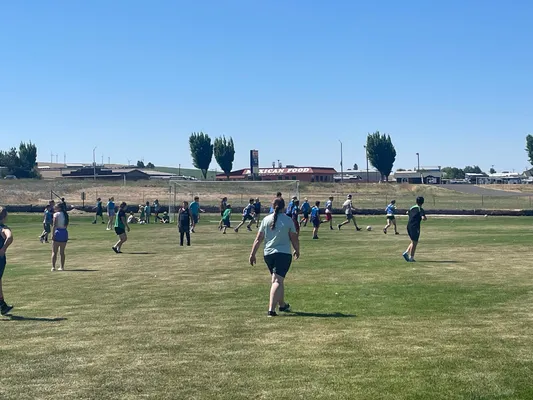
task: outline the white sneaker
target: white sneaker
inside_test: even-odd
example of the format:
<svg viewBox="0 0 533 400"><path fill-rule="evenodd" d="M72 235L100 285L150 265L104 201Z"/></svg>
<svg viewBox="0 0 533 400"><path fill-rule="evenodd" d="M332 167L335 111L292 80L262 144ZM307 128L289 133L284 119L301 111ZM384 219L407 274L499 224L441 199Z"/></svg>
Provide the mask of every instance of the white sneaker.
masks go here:
<svg viewBox="0 0 533 400"><path fill-rule="evenodd" d="M106 231L110 231L111 229L110 228L106 228Z"/></svg>
<svg viewBox="0 0 533 400"><path fill-rule="evenodd" d="M60 267L59 269L58 267L58 271L64 271L64 268Z"/></svg>
<svg viewBox="0 0 533 400"><path fill-rule="evenodd" d="M51 272L55 272L56 270L53 266L51 269Z"/></svg>

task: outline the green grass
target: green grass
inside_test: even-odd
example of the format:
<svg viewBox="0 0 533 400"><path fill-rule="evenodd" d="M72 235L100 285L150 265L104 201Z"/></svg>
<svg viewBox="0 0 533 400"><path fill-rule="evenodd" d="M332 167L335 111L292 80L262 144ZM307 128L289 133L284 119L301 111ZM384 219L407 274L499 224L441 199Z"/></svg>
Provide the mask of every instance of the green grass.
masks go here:
<svg viewBox="0 0 533 400"><path fill-rule="evenodd" d="M359 218L360 225L374 225L373 232L332 231L322 228L319 241L312 241L309 226L301 234L302 257L293 266L286 279L286 296L296 312L276 318L265 318L270 280L263 262L252 268L246 264L254 235L245 231L221 235L216 228L216 216L204 215L190 248L179 248L175 226L134 226L120 256L110 251L116 237L85 217L73 216L66 272L50 273L50 245L39 244L40 217L14 214L9 221L15 236L4 278L5 298L16 306L13 319L0 318L1 345L0 399L443 399L533 399L531 376L533 365L533 293L531 286L533 271L529 258L531 222L528 218L430 218L424 225L416 263L407 263L400 257L408 242L404 230L405 218L399 218L402 236L384 235L380 230L384 218Z"/></svg>

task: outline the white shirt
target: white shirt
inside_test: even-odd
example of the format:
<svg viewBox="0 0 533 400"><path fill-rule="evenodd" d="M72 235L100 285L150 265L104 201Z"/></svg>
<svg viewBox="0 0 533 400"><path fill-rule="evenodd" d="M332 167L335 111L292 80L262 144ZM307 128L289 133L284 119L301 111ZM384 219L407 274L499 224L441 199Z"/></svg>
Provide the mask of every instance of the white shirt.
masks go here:
<svg viewBox="0 0 533 400"><path fill-rule="evenodd" d="M332 203L331 199L330 201L329 199L326 203L325 208L326 209L325 212L327 213L331 213Z"/></svg>
<svg viewBox="0 0 533 400"><path fill-rule="evenodd" d="M346 215L350 215L353 214L353 208L352 201L351 199L347 199L343 204L343 206L345 209L345 213Z"/></svg>
<svg viewBox="0 0 533 400"><path fill-rule="evenodd" d="M262 220L259 230L264 234L264 256L276 253L280 253L291 254L291 243L289 235L289 232L296 232L294 221L283 212L278 213L275 229L271 229L271 225L274 218L274 214L270 214Z"/></svg>
<svg viewBox="0 0 533 400"><path fill-rule="evenodd" d="M64 229L66 228L66 224L65 217L63 213L64 212L57 212L55 213L54 214L55 224L56 228L60 229Z"/></svg>

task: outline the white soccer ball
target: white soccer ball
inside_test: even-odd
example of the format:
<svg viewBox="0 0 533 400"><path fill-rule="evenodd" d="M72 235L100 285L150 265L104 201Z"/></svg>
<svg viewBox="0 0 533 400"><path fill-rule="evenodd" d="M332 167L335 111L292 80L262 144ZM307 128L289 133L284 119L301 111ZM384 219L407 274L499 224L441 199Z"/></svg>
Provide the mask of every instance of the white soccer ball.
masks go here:
<svg viewBox="0 0 533 400"><path fill-rule="evenodd" d="M372 229L372 226L367 226L366 230L369 231L373 230Z"/></svg>

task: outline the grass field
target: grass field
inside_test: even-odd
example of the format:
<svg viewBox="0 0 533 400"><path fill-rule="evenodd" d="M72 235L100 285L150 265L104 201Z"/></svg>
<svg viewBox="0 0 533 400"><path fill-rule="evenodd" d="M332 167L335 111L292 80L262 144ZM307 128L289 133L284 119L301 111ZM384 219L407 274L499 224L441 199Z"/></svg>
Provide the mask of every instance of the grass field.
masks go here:
<svg viewBox="0 0 533 400"><path fill-rule="evenodd" d="M531 222L528 218L431 218L425 223L416 263L406 263L400 255L409 242L404 232L405 218L400 219L402 236L384 235L380 230L384 218L360 218L360 225L375 225L373 232L333 231L322 229L319 241L312 241L310 227L302 229L301 259L293 264L286 281L286 296L296 312L275 318L266 318L269 277L263 262L253 268L246 264L254 234L244 231L223 236L216 229L216 216L204 215L190 248L178 246L175 226L134 226L120 256L110 250L116 238L101 225L91 225L88 217L73 216L66 271L50 273L50 245L39 244L40 217L14 214L9 221L15 236L4 278L5 299L16 306L12 318L0 318L1 399L418 399L533 399L533 323L532 263L529 258Z"/></svg>

